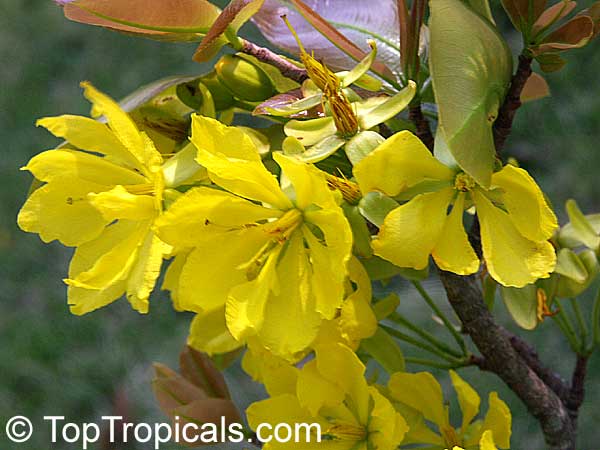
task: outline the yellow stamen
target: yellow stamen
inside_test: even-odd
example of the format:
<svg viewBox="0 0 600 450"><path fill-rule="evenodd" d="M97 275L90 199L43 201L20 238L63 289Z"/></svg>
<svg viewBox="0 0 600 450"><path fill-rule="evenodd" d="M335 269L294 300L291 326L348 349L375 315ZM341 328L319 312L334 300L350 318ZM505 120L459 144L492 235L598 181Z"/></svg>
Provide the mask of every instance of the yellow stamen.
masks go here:
<svg viewBox="0 0 600 450"><path fill-rule="evenodd" d="M364 427L358 426L351 424L336 424L329 428L326 432L326 434L331 436L336 439L346 441L358 442L363 441L367 438L367 431Z"/></svg>
<svg viewBox="0 0 600 450"><path fill-rule="evenodd" d="M333 190L339 190L342 194L344 200L351 204L357 204L362 197L360 190L357 183L351 181L344 177L342 178L332 175L328 174L326 175L328 186Z"/></svg>
<svg viewBox="0 0 600 450"><path fill-rule="evenodd" d="M356 134L359 128L358 119L353 109L351 104L343 92L341 92L330 96L328 98L332 116L337 130L344 137L350 137Z"/></svg>
<svg viewBox="0 0 600 450"><path fill-rule="evenodd" d="M143 183L145 184L130 185L124 186L127 191L132 194L139 195L153 195L155 191L155 186L151 183Z"/></svg>
<svg viewBox="0 0 600 450"><path fill-rule="evenodd" d="M473 178L467 174L462 172L456 176L454 185L455 189L460 191L465 192L469 191L476 187L477 184Z"/></svg>

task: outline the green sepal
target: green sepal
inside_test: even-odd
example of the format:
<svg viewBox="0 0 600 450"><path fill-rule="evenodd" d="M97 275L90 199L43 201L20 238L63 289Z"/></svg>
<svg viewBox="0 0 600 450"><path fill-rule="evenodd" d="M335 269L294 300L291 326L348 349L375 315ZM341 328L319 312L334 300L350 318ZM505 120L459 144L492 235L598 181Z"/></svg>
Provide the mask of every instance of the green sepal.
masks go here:
<svg viewBox="0 0 600 450"><path fill-rule="evenodd" d="M344 202L342 208L352 230L353 236L354 253L361 257L368 258L372 256L373 252L371 246L371 235L364 217L360 213L357 206Z"/></svg>
<svg viewBox="0 0 600 450"><path fill-rule="evenodd" d="M501 295L508 310L515 323L525 330L533 330L538 324L537 309L538 305L537 292L538 287L534 284L530 284L521 288L507 287L503 286L501 289Z"/></svg>
<svg viewBox="0 0 600 450"><path fill-rule="evenodd" d="M372 337L366 339L361 342L361 349L372 356L383 368L390 375L397 372L405 372L405 361L403 353L398 344L387 332L379 326L376 332Z"/></svg>

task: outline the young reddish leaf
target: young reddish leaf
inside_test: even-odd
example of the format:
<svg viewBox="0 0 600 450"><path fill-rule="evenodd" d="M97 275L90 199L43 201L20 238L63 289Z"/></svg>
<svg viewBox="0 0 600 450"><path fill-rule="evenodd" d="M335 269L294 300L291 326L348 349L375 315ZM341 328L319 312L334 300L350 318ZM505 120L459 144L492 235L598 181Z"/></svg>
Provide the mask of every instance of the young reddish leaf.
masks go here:
<svg viewBox="0 0 600 450"><path fill-rule="evenodd" d="M521 102L525 103L526 102L540 99L546 97L550 95L550 90L548 85L545 79L540 75L536 73L532 73L528 79L522 91L521 96Z"/></svg>
<svg viewBox="0 0 600 450"><path fill-rule="evenodd" d="M116 0L75 0L64 5L64 13L67 18L74 21L91 25L100 26L118 31L133 33L160 40L188 41L195 40L207 33L210 27L221 11L206 0L130 0L126 1Z"/></svg>
<svg viewBox="0 0 600 450"><path fill-rule="evenodd" d="M208 355L198 352L187 345L180 355L180 362L181 374L188 380L203 390L209 397L222 398L230 398L230 396L224 377L217 369Z"/></svg>
<svg viewBox="0 0 600 450"><path fill-rule="evenodd" d="M362 50L335 28L325 19L301 0L291 0L291 2L307 21L333 44L356 61L359 62L367 56L367 53ZM395 77L389 68L379 61L375 61L372 65L372 70L384 78L389 79L394 79Z"/></svg>
<svg viewBox="0 0 600 450"><path fill-rule="evenodd" d="M532 35L534 36L551 26L558 21L571 13L576 6L576 1L560 1L544 11L535 22L532 28Z"/></svg>
<svg viewBox="0 0 600 450"><path fill-rule="evenodd" d="M366 54L370 51L368 40L375 40L378 48L377 60L396 72L400 71L399 27L396 0L378 0L376 9L371 0L329 0L325 2L320 0L304 0L303 3L310 8L356 46ZM266 39L280 48L296 55L299 54L299 48L293 36L280 17L286 15L306 49L318 59L324 61L332 70L350 70L356 63L356 58L349 56L346 52L332 44L327 36L316 30L313 24L309 21L287 0L265 0L263 7L252 19Z"/></svg>
<svg viewBox="0 0 600 450"><path fill-rule="evenodd" d="M239 29L262 7L264 0L232 0L217 18L195 52L193 59L199 62L208 61L216 55L222 46L226 45L232 37L236 35ZM232 34L229 38L225 35L228 31Z"/></svg>
<svg viewBox="0 0 600 450"><path fill-rule="evenodd" d="M502 4L516 29L523 32L531 22L529 20L529 0L502 0ZM546 0L532 0L532 20L535 21L543 12L547 2Z"/></svg>
<svg viewBox="0 0 600 450"><path fill-rule="evenodd" d="M594 33L594 23L590 16L579 15L569 21L544 39L544 43L539 46L536 52L543 53L550 51L558 51L583 47L590 41Z"/></svg>
<svg viewBox="0 0 600 450"><path fill-rule="evenodd" d="M543 72L548 73L556 72L560 70L565 66L566 62L561 56L555 53L547 53L535 57L536 61L540 64L540 68Z"/></svg>

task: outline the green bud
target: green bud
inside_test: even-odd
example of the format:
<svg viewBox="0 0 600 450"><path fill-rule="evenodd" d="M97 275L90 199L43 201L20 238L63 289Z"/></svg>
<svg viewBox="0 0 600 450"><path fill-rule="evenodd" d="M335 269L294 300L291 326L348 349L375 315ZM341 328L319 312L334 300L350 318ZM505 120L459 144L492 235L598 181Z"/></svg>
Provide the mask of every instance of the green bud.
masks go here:
<svg viewBox="0 0 600 450"><path fill-rule="evenodd" d="M254 102L262 101L276 94L276 91L270 78L261 68L244 59L234 55L224 55L217 63L215 68L219 81L228 88L233 95L240 100Z"/></svg>
<svg viewBox="0 0 600 450"><path fill-rule="evenodd" d="M181 101L190 107L196 110L201 109L206 100L200 87L201 82L205 88L209 90L216 110L221 111L228 109L233 106L234 100L231 92L220 82L215 70L198 79L185 83L183 83L177 86L177 94Z"/></svg>

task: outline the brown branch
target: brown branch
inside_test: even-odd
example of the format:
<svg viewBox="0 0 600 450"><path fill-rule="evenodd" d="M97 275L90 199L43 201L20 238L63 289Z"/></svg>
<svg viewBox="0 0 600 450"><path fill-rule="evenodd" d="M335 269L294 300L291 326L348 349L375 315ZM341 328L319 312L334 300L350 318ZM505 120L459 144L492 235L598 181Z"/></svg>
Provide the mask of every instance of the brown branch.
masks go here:
<svg viewBox="0 0 600 450"><path fill-rule="evenodd" d="M416 128L416 134L419 139L424 143L429 150L433 152L434 144L434 138L430 126L429 122L423 114L420 103L418 103L409 107L409 119L412 121Z"/></svg>
<svg viewBox="0 0 600 450"><path fill-rule="evenodd" d="M536 373L513 347L508 332L496 322L484 302L476 275L460 276L448 272L440 271L441 280L446 290L449 302L460 319L465 330L472 339L484 358L484 368L497 374L517 395L524 403L532 415L540 422L548 447L552 450L575 450L575 430L567 408L558 396Z"/></svg>
<svg viewBox="0 0 600 450"><path fill-rule="evenodd" d="M244 39L240 51L247 54L255 57L262 62L272 65L280 71L283 76L299 83L305 81L308 77L306 70L297 66L288 60L266 48L257 45Z"/></svg>
<svg viewBox="0 0 600 450"><path fill-rule="evenodd" d="M513 347L528 365L549 388L553 390L563 403L567 402L571 395L571 390L567 383L562 378L559 374L544 366L540 359L536 350L528 343L519 337L507 332L507 334Z"/></svg>
<svg viewBox="0 0 600 450"><path fill-rule="evenodd" d="M493 127L495 148L497 153L500 153L511 131L515 115L521 104L521 94L526 83L532 72L531 63L532 65L532 58L520 54L518 67L516 72L512 78L508 92L503 104L499 110L498 115Z"/></svg>
<svg viewBox="0 0 600 450"><path fill-rule="evenodd" d="M585 382L587 371L588 356L578 355L576 365L572 377L570 391L570 395L566 403L568 409L575 427L578 419L578 412L584 400L585 394Z"/></svg>

